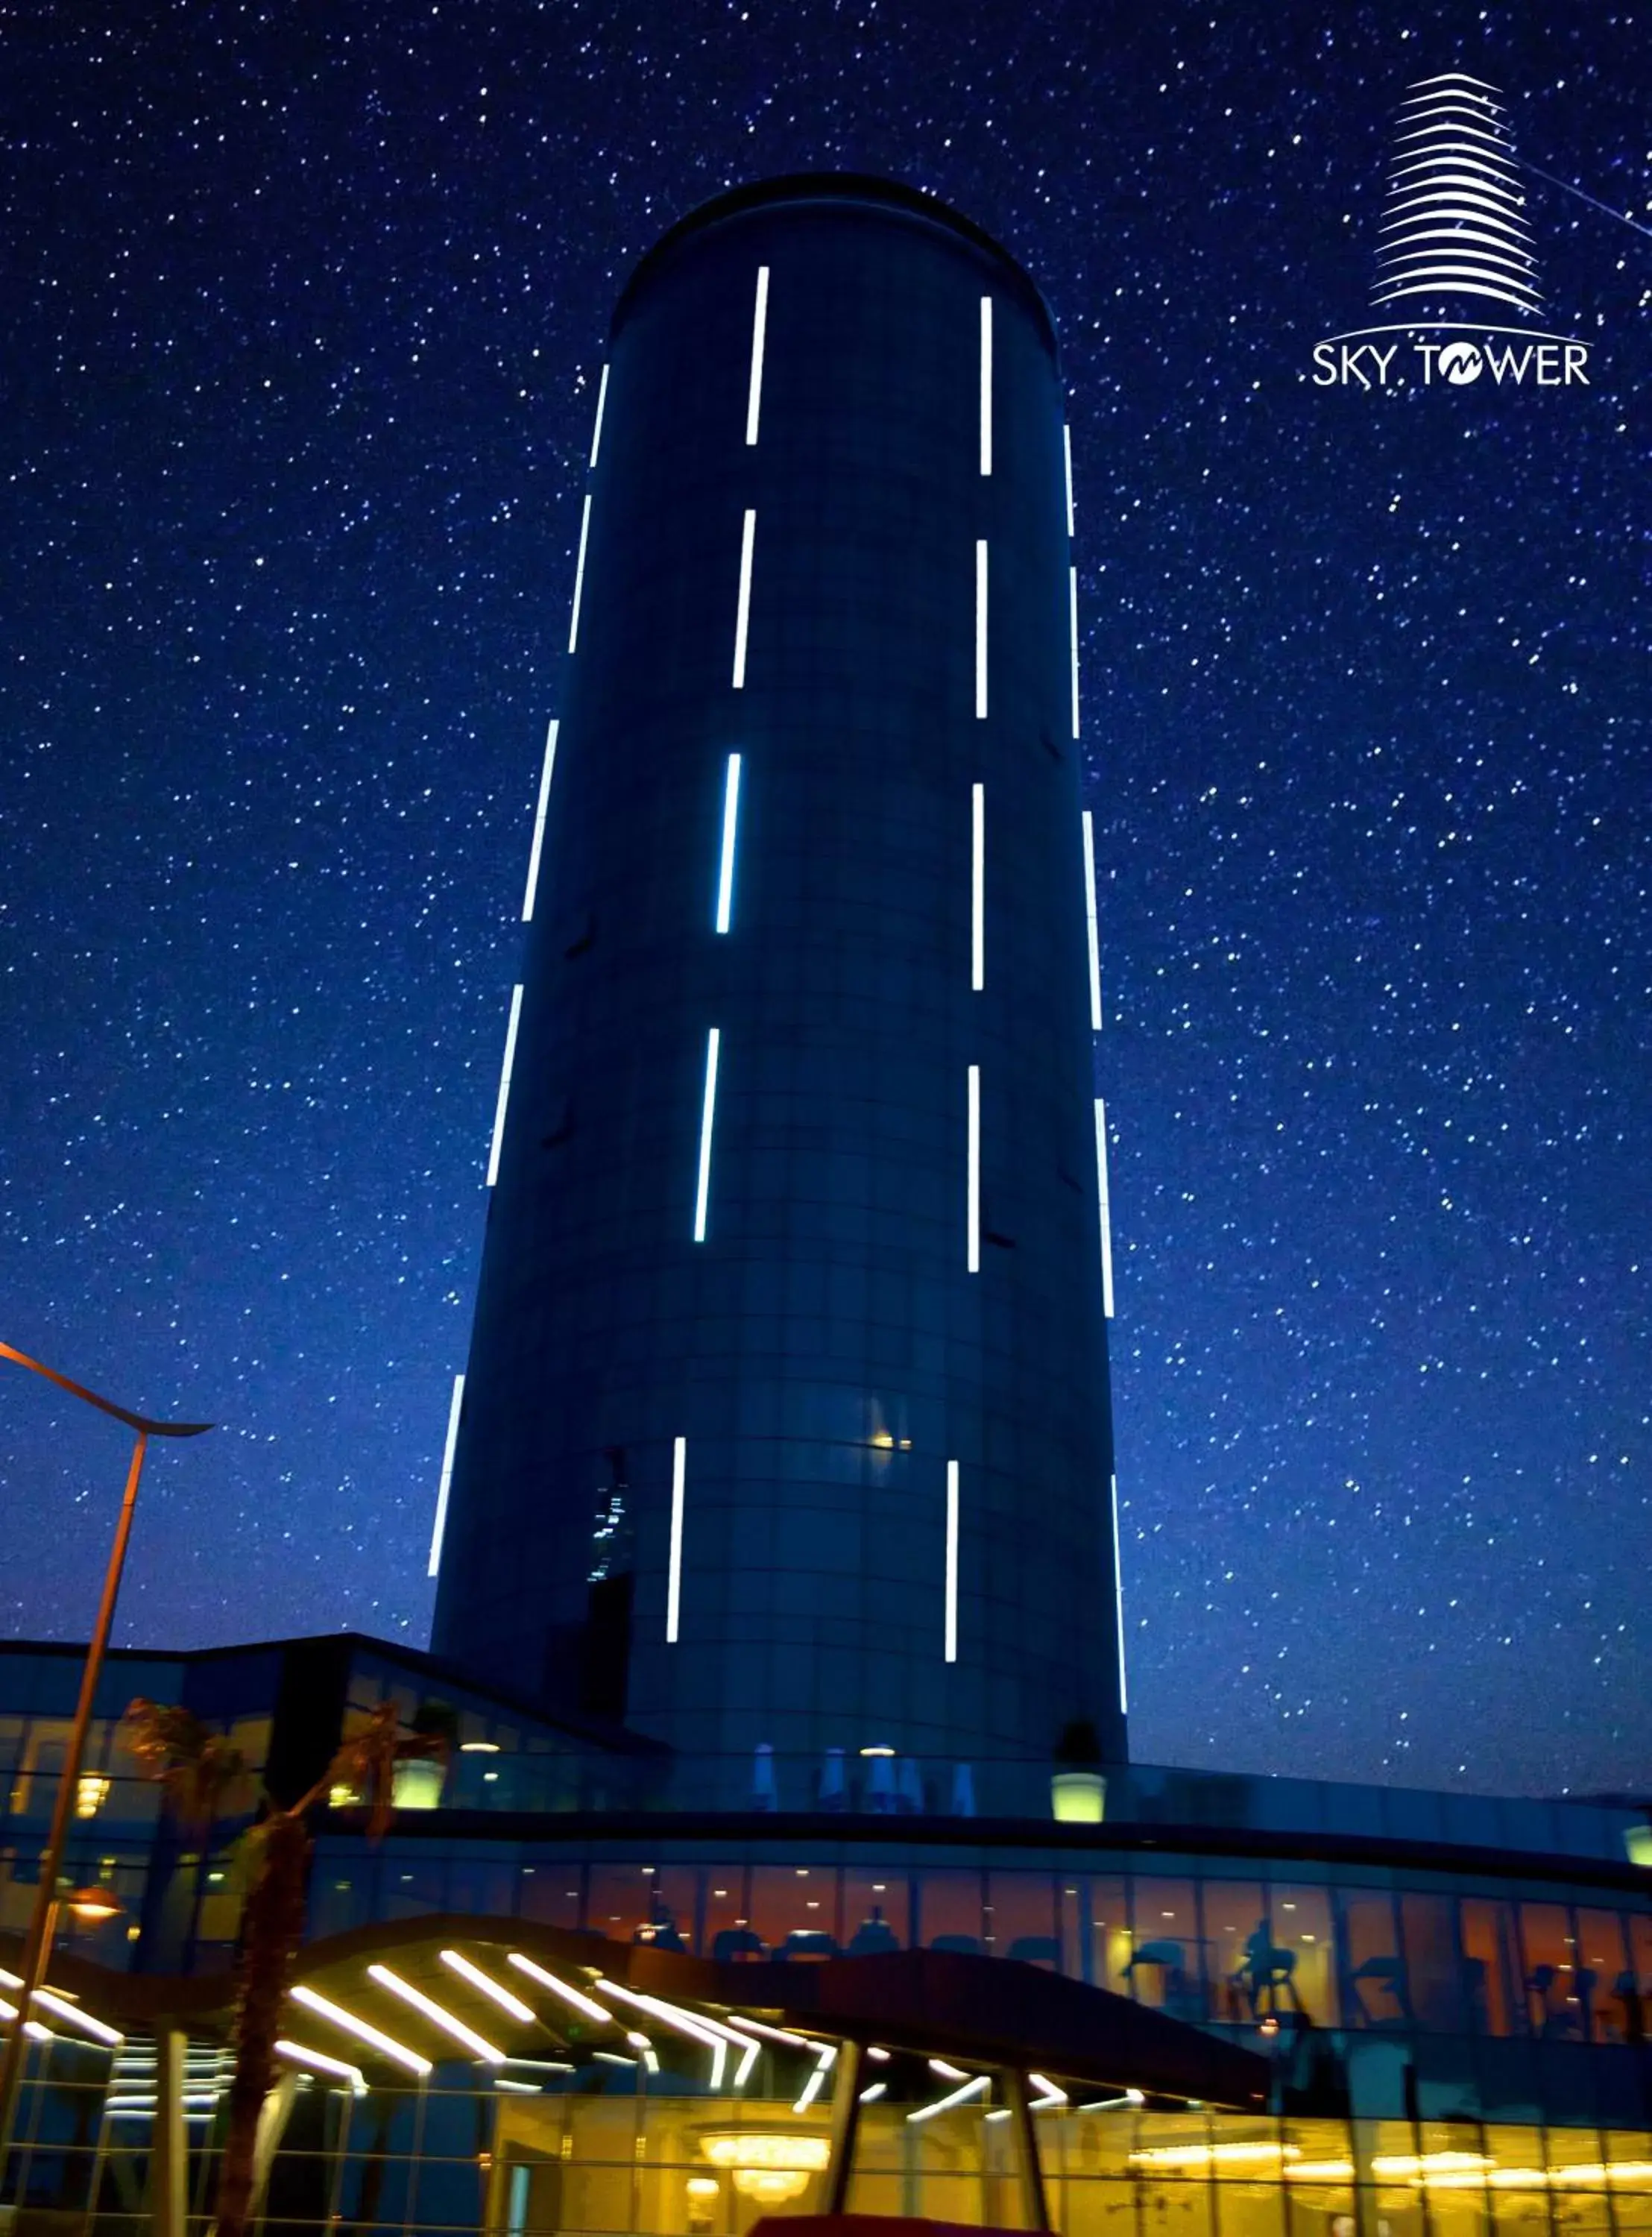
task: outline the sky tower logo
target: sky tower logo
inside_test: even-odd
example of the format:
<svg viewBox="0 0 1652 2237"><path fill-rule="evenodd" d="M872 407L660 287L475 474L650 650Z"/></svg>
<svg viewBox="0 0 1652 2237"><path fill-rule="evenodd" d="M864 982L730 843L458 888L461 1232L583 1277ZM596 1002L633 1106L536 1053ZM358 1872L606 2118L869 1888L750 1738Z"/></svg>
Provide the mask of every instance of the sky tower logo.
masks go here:
<svg viewBox="0 0 1652 2237"><path fill-rule="evenodd" d="M1459 71L1449 71L1408 86L1396 119L1371 299L1373 310L1399 314L1380 324L1331 337L1313 346L1313 385L1370 390L1405 386L1588 387L1589 345L1538 326L1544 312L1538 264L1509 115L1495 88ZM1499 323L1499 313L1517 314L1526 325Z"/></svg>

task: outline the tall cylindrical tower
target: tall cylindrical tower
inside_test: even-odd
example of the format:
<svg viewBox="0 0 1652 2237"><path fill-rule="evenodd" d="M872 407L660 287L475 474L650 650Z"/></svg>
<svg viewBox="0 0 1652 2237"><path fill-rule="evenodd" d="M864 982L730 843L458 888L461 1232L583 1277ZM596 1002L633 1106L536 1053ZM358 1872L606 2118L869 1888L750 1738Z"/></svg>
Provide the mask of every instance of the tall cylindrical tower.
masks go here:
<svg viewBox="0 0 1652 2237"><path fill-rule="evenodd" d="M1050 316L1028 277L993 241L931 197L875 180L813 175L739 189L694 213L646 255L619 301L597 409L561 703L535 835L526 966L513 1011L476 1320L453 1462L433 1647L500 1685L625 1720L694 1754L887 1745L922 1755L1046 1759L1064 1726L1088 1719L1113 1759L1124 1755L1110 1483L1104 1127L1093 1090L1095 890L1080 798L1075 597L1063 399Z"/></svg>

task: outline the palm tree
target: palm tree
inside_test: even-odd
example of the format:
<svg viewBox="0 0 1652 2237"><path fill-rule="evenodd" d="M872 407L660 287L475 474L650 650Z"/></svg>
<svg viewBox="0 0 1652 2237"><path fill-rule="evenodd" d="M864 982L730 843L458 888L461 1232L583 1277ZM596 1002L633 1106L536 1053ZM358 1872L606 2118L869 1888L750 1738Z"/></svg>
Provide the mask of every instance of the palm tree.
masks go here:
<svg viewBox="0 0 1652 2237"><path fill-rule="evenodd" d="M280 1807L267 1798L267 1811L247 1837L248 1892L243 1907L238 1947L234 2064L221 2155L215 2215L216 2237L243 2237L252 2210L258 2119L276 2078L275 2056L292 1963L303 1936L311 1844L306 1815L330 1792L341 1788L366 1805L368 1838L378 1840L391 1822L396 1764L419 1758L449 1758L454 1719L432 1705L418 1717L411 1735L402 1734L394 1703L386 1701L339 1749L323 1776L293 1804ZM161 1706L139 1697L130 1704L124 1722L127 1745L146 1775L156 1780L186 1825L204 1835L247 1767L240 1751L183 1707Z"/></svg>

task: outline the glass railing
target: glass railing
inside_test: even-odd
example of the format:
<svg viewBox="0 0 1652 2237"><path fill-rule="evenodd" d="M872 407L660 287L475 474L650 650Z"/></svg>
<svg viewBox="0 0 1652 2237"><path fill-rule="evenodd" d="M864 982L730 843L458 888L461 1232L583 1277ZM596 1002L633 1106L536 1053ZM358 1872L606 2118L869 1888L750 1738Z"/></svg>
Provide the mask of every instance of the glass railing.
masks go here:
<svg viewBox="0 0 1652 2237"><path fill-rule="evenodd" d="M962 1759L835 1750L805 1756L760 1749L747 1756L622 1755L592 1750L457 1752L447 1764L411 1763L398 1774L397 1814L471 1812L538 1817L648 1814L838 1817L858 1822L1010 1820L1097 1829L1135 1827L1377 1838L1645 1864L1647 1813L1608 1804L1464 1795L1136 1765L1089 1771L1016 1759ZM152 1782L117 1773L100 1779L71 1826L71 1848L99 1851L123 1840L147 1843L164 1830L179 1838ZM34 1778L25 1809L8 1813L4 1828L13 1838L43 1833L54 1780ZM354 1799L339 1789L333 1807L348 1817Z"/></svg>

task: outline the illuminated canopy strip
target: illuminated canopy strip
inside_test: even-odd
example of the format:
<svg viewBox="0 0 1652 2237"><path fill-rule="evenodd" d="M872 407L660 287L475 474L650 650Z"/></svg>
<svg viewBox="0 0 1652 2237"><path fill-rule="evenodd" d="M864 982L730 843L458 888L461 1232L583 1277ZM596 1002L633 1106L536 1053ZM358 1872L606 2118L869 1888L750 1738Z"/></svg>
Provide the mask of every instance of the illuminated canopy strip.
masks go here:
<svg viewBox="0 0 1652 2237"><path fill-rule="evenodd" d="M308 2069L335 2075L349 2082L355 2095L366 2095L367 2084L360 2069L354 2065L307 2048L285 2038L279 2038L273 2046L277 2054Z"/></svg>
<svg viewBox="0 0 1652 2237"><path fill-rule="evenodd" d="M439 1952L440 1961L512 2017L525 2023L533 2023L537 2017L531 2007L492 1978L461 1953L450 1949L444 1949Z"/></svg>
<svg viewBox="0 0 1652 2237"><path fill-rule="evenodd" d="M917 2108L906 2115L907 2122L912 2125L925 2122L987 2091L991 2086L991 2075L979 2075L939 2099Z"/></svg>
<svg viewBox="0 0 1652 2237"><path fill-rule="evenodd" d="M505 2052L488 2042L431 1997L383 1964L376 1963L367 1966L368 1976L423 2015L479 2059L490 2064L503 2064Z"/></svg>
<svg viewBox="0 0 1652 2237"><path fill-rule="evenodd" d="M508 1953L508 1962L526 1976L550 1990L585 2016L609 2024L615 2023L612 2013L579 1990L564 1983L519 1952Z"/></svg>
<svg viewBox="0 0 1652 2237"><path fill-rule="evenodd" d="M422 2075L431 2073L433 2062L303 1983L293 1985L290 1992L293 1999L375 2048L411 2072Z"/></svg>

